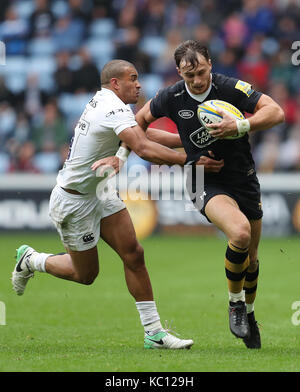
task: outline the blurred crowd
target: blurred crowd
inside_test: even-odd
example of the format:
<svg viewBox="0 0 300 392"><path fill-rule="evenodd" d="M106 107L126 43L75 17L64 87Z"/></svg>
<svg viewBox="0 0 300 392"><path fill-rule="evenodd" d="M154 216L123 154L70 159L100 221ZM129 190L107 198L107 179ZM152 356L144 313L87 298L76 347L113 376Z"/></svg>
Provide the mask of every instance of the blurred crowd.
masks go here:
<svg viewBox="0 0 300 392"><path fill-rule="evenodd" d="M258 171L264 172L300 170L300 53L300 8L300 0L84 0L1 0L0 17L0 39L6 46L0 45L0 173L14 172L54 173L62 166L67 154L74 127L86 103L100 87L100 71L104 64L112 58L124 59L134 63L139 71L143 93L136 110L160 88L179 80L173 57L174 50L181 41L188 39L197 39L209 48L213 63L213 71L223 73L249 82L258 90L268 94L282 106L286 115L286 123L270 130L251 134L251 142ZM157 125L174 132L174 125L169 121L162 120Z"/></svg>

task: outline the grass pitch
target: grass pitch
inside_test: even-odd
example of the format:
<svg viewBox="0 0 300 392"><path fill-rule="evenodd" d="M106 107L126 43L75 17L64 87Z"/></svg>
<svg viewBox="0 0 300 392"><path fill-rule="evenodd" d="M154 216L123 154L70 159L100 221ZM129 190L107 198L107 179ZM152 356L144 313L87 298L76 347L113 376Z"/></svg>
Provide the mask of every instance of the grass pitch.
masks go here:
<svg viewBox="0 0 300 392"><path fill-rule="evenodd" d="M0 236L1 263L0 268L0 300L6 304L6 325L0 325L0 371L54 371L143 372L257 371L300 371L300 326L294 326L291 320L293 314L292 303L300 300L299 284L300 278L300 266L299 262L300 246L299 238L262 239L260 250L260 276L256 306L256 316L261 326L262 350L249 350L229 332L227 311L228 301L224 267L224 255L226 244L225 239L200 237L174 237L154 236L142 242L158 308L162 322L168 319L168 324L183 337L194 339L195 345L188 351L143 350L143 332L133 298L128 294L124 279L122 264L116 254L103 242L99 243L100 265L100 275L92 286L84 286L55 278L46 274L37 273L29 283L24 296L18 297L12 290L9 278L14 267L15 248L25 242L40 251L56 253L63 251L57 235L13 235Z"/></svg>

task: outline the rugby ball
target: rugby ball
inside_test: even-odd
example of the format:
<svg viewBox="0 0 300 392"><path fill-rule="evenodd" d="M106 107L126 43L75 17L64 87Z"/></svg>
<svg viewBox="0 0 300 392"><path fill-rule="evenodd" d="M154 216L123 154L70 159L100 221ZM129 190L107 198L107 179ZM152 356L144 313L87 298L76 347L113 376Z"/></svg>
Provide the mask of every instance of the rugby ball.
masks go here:
<svg viewBox="0 0 300 392"><path fill-rule="evenodd" d="M222 117L217 111L217 109L221 109L225 111L229 115L237 120L241 120L245 119L244 115L234 106L227 102L220 100L210 100L198 105L197 114L200 122L207 130L211 130L206 126L213 123L222 122ZM236 139L240 138L244 136L246 132L245 133L241 133L237 135L224 137L226 139Z"/></svg>

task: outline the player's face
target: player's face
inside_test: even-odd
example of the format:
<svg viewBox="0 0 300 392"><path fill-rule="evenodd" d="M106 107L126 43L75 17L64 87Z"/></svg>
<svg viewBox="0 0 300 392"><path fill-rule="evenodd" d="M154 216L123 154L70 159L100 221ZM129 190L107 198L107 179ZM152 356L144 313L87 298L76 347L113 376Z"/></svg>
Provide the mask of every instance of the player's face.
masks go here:
<svg viewBox="0 0 300 392"><path fill-rule="evenodd" d="M212 67L211 60L207 61L204 56L198 54L198 64L196 68L192 68L190 63L188 63L183 59L177 69L179 74L184 80L188 87L189 91L193 94L197 95L202 94L209 88L211 81L211 71Z"/></svg>
<svg viewBox="0 0 300 392"><path fill-rule="evenodd" d="M119 96L123 101L124 103L129 104L133 104L137 103L141 87L141 86L138 80L138 74L135 68L131 67L127 67L129 68L126 68L122 76L119 80Z"/></svg>

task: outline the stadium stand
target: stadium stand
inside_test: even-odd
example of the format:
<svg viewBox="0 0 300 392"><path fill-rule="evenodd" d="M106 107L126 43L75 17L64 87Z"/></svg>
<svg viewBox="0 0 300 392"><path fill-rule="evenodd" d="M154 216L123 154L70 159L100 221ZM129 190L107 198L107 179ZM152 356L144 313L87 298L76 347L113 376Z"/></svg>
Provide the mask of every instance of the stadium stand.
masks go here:
<svg viewBox="0 0 300 392"><path fill-rule="evenodd" d="M300 0L203 0L199 1L173 0L52 0L13 0L1 2L0 23L0 40L6 44L6 64L0 66L0 173L23 171L46 173L54 172L60 167L75 124L86 102L100 86L99 73L105 63L116 56L136 63L143 86L144 100L151 98L161 86L172 83L178 79L173 59L174 48L182 39L197 38L210 48L215 72L221 72L251 82L256 89L266 92L281 104L286 114L286 123L268 131L250 135L258 171L263 172L286 171L298 171L300 167L300 67L292 61L295 52L291 44L299 39L300 13ZM47 134L47 142L44 146L37 142L36 132ZM57 142L57 127L63 130L62 138ZM53 109L49 115L49 105Z"/></svg>

